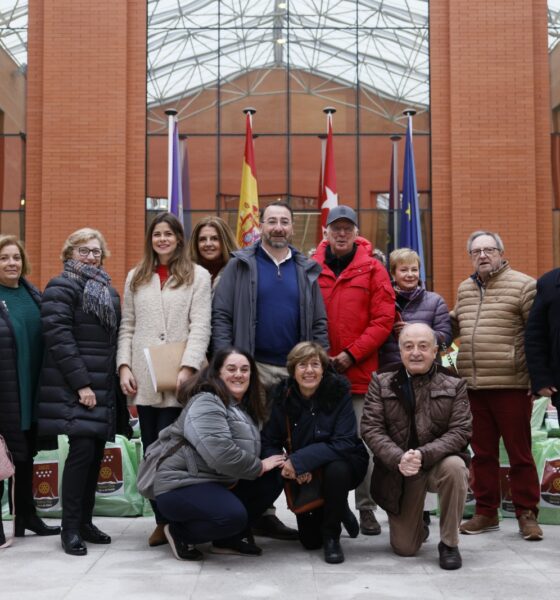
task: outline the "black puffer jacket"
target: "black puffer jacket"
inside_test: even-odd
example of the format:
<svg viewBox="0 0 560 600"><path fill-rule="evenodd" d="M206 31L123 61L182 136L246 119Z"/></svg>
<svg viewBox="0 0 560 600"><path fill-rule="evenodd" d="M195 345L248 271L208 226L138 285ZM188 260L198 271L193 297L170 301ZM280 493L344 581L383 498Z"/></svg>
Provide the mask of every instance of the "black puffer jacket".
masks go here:
<svg viewBox="0 0 560 600"><path fill-rule="evenodd" d="M0 433L4 438L15 462L23 462L35 453L35 448L30 448L26 438L21 429L21 413L17 365L17 351L14 333L7 308L0 302L0 380L1 384L0 397ZM41 303L41 293L32 285L21 277L19 283L25 287L39 307Z"/></svg>
<svg viewBox="0 0 560 600"><path fill-rule="evenodd" d="M286 414L290 421L292 440L292 452L289 456L298 476L335 460L347 460L353 467L357 476L364 477L369 458L362 442L358 437L355 414L353 409L349 381L344 377L334 373L326 372L317 391L309 400L303 398L294 379L289 378L279 383L271 392L272 407L270 419L261 431L262 458L281 453L283 448L287 449L287 431Z"/></svg>
<svg viewBox="0 0 560 600"><path fill-rule="evenodd" d="M95 315L84 312L82 306L83 287L78 281L60 276L51 280L44 291L41 313L45 347L45 355L40 381L39 414L39 430L41 434L66 434L72 436L90 436L112 441L115 434L117 401L116 352L118 328L111 332L106 329ZM96 407L89 409L78 402L78 390L87 386L91 387L96 396ZM118 293L111 286L110 293L117 316L117 325L120 321L120 307Z"/></svg>

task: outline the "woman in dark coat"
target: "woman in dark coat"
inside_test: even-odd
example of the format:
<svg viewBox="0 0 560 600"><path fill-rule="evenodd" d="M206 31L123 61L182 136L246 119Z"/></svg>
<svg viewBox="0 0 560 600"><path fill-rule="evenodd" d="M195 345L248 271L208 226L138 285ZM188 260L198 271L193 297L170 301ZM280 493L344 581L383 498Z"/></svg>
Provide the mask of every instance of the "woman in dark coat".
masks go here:
<svg viewBox="0 0 560 600"><path fill-rule="evenodd" d="M353 409L349 382L346 378L329 370L329 360L324 350L315 342L301 342L294 347L286 359L289 378L279 383L271 392L272 404L271 415L261 434L263 457L275 455L284 450L288 452L287 420L291 431L291 450L282 470L282 476L302 484L312 480L312 470L322 467L324 506L312 512L296 515L301 544L309 550L323 547L326 563L339 563L345 560L339 540L342 522L352 538L359 533L359 525L347 502L348 492L358 486L365 476L369 458L364 446L357 434L356 421Z"/></svg>
<svg viewBox="0 0 560 600"><path fill-rule="evenodd" d="M108 255L105 239L100 232L88 228L75 231L65 242L62 253L64 268L62 274L49 282L44 292L41 314L45 348L45 354L40 383L39 426L42 435L68 434L69 452L64 468L62 487L62 546L67 554L84 555L88 552L84 541L102 544L110 544L111 538L92 524L97 479L106 441L114 439L116 427L117 394L116 363L117 334L120 317L119 297L102 265L103 261Z"/></svg>
<svg viewBox="0 0 560 600"><path fill-rule="evenodd" d="M33 457L37 449L36 422L36 391L42 356L42 343L40 313L41 295L25 278L29 271L29 263L23 245L13 236L0 236L0 378L2 385L0 396L0 433L4 438L15 464L16 470L14 495L15 523L15 536L24 536L26 529L43 536L60 534L60 528L47 526L36 514L32 491L33 469ZM6 542L0 516L0 547ZM0 482L0 502L3 494L3 482Z"/></svg>

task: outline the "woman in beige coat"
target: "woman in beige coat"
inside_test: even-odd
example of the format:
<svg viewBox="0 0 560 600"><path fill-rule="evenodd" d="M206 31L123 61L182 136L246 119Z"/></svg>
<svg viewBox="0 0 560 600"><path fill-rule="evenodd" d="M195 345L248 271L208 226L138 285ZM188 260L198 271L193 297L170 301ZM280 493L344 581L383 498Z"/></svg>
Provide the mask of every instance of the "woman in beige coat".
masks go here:
<svg viewBox="0 0 560 600"><path fill-rule="evenodd" d="M199 370L205 359L211 331L211 294L210 275L206 270L192 262L188 257L183 229L179 221L171 213L162 213L153 220L147 232L143 259L128 275L125 285L122 318L119 334L117 362L122 390L137 407L144 450L157 439L159 432L174 421L181 411L174 392L158 393L154 391L143 349L154 345L186 341L186 346L177 380L177 389ZM149 545L154 546L166 543L163 527L166 523L152 502L157 525L149 540Z"/></svg>

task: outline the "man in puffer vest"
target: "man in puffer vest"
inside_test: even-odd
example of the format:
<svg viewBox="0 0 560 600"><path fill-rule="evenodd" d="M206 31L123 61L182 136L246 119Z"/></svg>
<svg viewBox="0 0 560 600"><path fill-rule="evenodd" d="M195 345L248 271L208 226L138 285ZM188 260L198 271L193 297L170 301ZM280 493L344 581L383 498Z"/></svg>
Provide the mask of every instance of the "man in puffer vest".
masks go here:
<svg viewBox="0 0 560 600"><path fill-rule="evenodd" d="M476 501L475 515L460 526L462 534L477 534L499 529L498 509L500 504L499 440L502 436L510 462L511 491L520 533L525 540L537 541L543 539L543 533L537 522L540 489L538 476L532 455L530 422L532 407L529 378L524 351L524 335L528 317L535 296L536 282L532 277L512 269L504 258L504 245L498 234L486 231L476 231L469 237L467 248L475 272L459 285L456 305L451 314L454 332L460 336L460 347L457 362L459 374L467 380L473 421L473 435L472 439L474 480L472 486Z"/></svg>

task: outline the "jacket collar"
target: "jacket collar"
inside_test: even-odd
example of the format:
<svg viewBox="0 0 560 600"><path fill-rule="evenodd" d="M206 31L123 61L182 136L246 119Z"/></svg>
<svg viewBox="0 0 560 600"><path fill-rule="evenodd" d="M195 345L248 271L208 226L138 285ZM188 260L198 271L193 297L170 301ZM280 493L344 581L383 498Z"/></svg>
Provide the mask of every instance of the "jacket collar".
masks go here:
<svg viewBox="0 0 560 600"><path fill-rule="evenodd" d="M500 276L505 271L510 269L509 262L505 259L497 270L490 273L487 281L483 282L479 277L477 272L472 273L470 277L480 288L488 287L487 286L490 282Z"/></svg>

